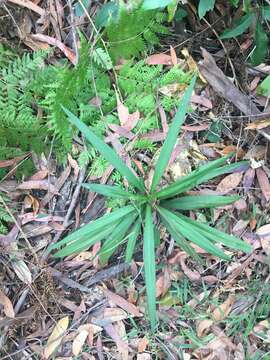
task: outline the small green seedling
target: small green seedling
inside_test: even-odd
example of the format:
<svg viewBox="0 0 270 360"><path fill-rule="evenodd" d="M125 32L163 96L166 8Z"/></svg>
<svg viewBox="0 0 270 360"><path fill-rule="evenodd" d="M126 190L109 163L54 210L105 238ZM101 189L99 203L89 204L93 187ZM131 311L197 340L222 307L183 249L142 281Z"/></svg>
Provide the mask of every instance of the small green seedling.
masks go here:
<svg viewBox="0 0 270 360"><path fill-rule="evenodd" d="M121 173L131 187L127 192L117 186L113 186L97 184L84 184L88 189L105 196L126 200L127 205L112 212L86 225L50 247L50 251L54 249L58 250L53 256L62 257L83 251L101 240L102 245L99 257L102 264L106 264L109 259L120 244L127 242L126 251L126 262L131 261L137 241L142 234L143 244L144 274L145 278L149 316L152 330L157 326L156 301L156 291L155 246L158 241L158 231L153 219L163 224L179 246L190 255L196 256L195 250L188 241L192 242L208 252L222 259L228 260L230 258L214 243L220 243L237 250L250 251L250 246L235 236L228 235L207 225L193 220L186 216L185 211L202 208L212 208L229 204L237 200L239 196L193 196L181 195L198 185L222 174L231 172L242 166L244 162L225 164L231 155L206 164L175 182L160 189L157 188L167 166L178 137L180 128L183 123L193 89L196 81L195 76L184 94L179 108L175 116L158 158L150 190L146 189L144 182L123 162L119 155L73 114L68 110L64 108L71 124L76 126L95 149L99 151L102 156Z"/></svg>

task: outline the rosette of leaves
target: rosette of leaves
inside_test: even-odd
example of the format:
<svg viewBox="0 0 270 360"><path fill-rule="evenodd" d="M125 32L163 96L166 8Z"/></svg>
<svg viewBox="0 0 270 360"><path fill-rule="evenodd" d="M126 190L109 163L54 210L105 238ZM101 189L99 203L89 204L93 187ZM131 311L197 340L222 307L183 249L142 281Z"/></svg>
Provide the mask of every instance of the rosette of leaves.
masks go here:
<svg viewBox="0 0 270 360"><path fill-rule="evenodd" d="M50 247L49 251L56 250L55 257L63 257L83 251L98 242L102 242L99 258L102 264L106 264L110 258L121 244L127 243L125 256L127 262L131 261L137 241L142 240L143 246L144 275L146 286L148 309L152 331L157 326L156 302L156 273L155 248L159 240L157 223L161 222L180 247L190 255L197 256L190 242L198 246L221 259L228 260L229 256L222 251L220 244L233 249L245 251L250 251L250 246L235 236L229 235L205 224L190 219L187 215L188 210L204 208L212 208L229 204L237 200L239 196L189 196L185 193L200 184L225 173L231 172L242 166L244 162L226 164L230 156L224 157L204 165L176 181L160 189L158 187L167 166L177 139L180 128L183 123L196 79L194 76L182 99L158 158L152 182L148 190L141 178L125 164L116 152L111 148L71 112L64 108L69 120L104 158L119 171L128 182L130 186L129 190L123 190L122 187L97 184L85 184L84 186L91 191L113 198L125 200L126 205L119 208L86 225Z"/></svg>

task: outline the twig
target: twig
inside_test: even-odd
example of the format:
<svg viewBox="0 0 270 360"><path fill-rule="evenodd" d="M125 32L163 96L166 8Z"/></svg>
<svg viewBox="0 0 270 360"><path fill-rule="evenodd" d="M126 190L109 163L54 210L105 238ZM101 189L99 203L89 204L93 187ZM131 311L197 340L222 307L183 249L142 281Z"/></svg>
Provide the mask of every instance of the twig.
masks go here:
<svg viewBox="0 0 270 360"><path fill-rule="evenodd" d="M55 236L52 242L52 243L56 243L60 238L65 229L69 226L70 222L70 218L76 206L77 201L79 196L82 183L85 177L87 165L80 171L80 173L76 187L73 194L72 199L65 217L63 224L64 230L59 231ZM48 256L47 252L45 252L42 257L42 264L46 260Z"/></svg>
<svg viewBox="0 0 270 360"><path fill-rule="evenodd" d="M37 266L39 263L39 261L37 255L28 239L26 235L22 229L20 225L10 210L6 204L6 203L1 195L0 196L0 200L8 213L11 217L13 221L21 233L23 238L25 241L29 250L30 250L32 254L35 259Z"/></svg>
<svg viewBox="0 0 270 360"><path fill-rule="evenodd" d="M33 1L25 0L9 0L7 1L17 5L28 8L29 9L35 12L41 16L45 16L46 11L39 6L32 2Z"/></svg>

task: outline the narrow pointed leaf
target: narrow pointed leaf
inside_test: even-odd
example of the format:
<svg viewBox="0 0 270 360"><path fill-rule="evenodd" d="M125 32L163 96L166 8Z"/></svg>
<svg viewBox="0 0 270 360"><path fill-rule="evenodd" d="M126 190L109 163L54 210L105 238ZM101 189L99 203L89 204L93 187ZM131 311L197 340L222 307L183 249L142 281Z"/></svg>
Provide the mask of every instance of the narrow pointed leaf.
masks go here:
<svg viewBox="0 0 270 360"><path fill-rule="evenodd" d="M185 221L174 213L163 208L159 207L158 206L158 210L163 217L168 221L168 219L170 219L179 225L178 228L179 233L189 240L200 247L213 255L225 260L229 260L231 258L230 257L224 254L224 252L217 247L189 223Z"/></svg>
<svg viewBox="0 0 270 360"><path fill-rule="evenodd" d="M233 156L233 154L229 154L229 155L213 161L201 166L193 171L189 174L180 178L180 179L176 181L172 184L160 190L157 194L157 198L166 198L170 196L170 195L174 195L183 191L182 189L186 189L189 185L191 188L195 182L202 176L212 171L225 163L229 158Z"/></svg>
<svg viewBox="0 0 270 360"><path fill-rule="evenodd" d="M79 242L86 237L90 238L92 234L100 230L103 230L106 226L111 225L130 213L135 211L133 206L129 205L114 211L111 213L107 214L96 220L88 224L77 230L60 241L52 245L48 249L48 253L54 249L58 249L64 245L68 243L75 242Z"/></svg>
<svg viewBox="0 0 270 360"><path fill-rule="evenodd" d="M112 232L119 222L119 219L118 221L106 227L102 230L97 231L89 236L80 239L80 241L76 241L69 243L64 247L55 253L53 256L62 258L66 256L68 256L75 253L78 253L87 249L92 246L99 241L103 240L103 239L108 237Z"/></svg>
<svg viewBox="0 0 270 360"><path fill-rule="evenodd" d="M223 32L223 34L221 34L220 39L226 39L238 36L245 32L251 25L255 18L255 13L251 13L247 14L242 17L239 20L232 29L228 29Z"/></svg>
<svg viewBox="0 0 270 360"><path fill-rule="evenodd" d="M161 202L161 206L172 209L181 210L190 210L204 208L213 208L222 206L230 204L240 199L240 196L225 196L205 195L196 195L192 196L185 196L166 201Z"/></svg>
<svg viewBox="0 0 270 360"><path fill-rule="evenodd" d="M184 121L189 102L196 82L196 77L193 77L190 84L181 100L181 103L177 112L173 120L167 136L161 150L156 166L151 187L151 193L155 190L166 168L171 156L174 147L176 143L180 128Z"/></svg>
<svg viewBox="0 0 270 360"><path fill-rule="evenodd" d="M222 175L231 173L237 170L239 171L239 170L243 171L248 169L249 165L248 161L241 161L236 163L226 165L213 170L212 172L201 177L199 184L203 183L216 177Z"/></svg>
<svg viewBox="0 0 270 360"><path fill-rule="evenodd" d="M202 261L200 257L196 252L194 249L188 242L181 234L178 230L178 224L177 224L173 221L172 220L167 218L167 220L166 221L164 217L161 217L162 221L162 222L172 237L176 242L180 248L184 251L196 261L199 263L203 262Z"/></svg>
<svg viewBox="0 0 270 360"><path fill-rule="evenodd" d="M188 223L192 225L200 232L205 236L212 241L221 243L227 246L228 247L246 252L250 252L252 250L250 245L245 242L237 237L233 235L229 235L225 233L207 225L197 221L195 221L181 214L177 215L182 219Z"/></svg>
<svg viewBox="0 0 270 360"><path fill-rule="evenodd" d="M125 190L124 190L118 186L105 185L101 184L91 183L85 183L84 182L83 187L93 192L103 195L107 197L117 198L134 199L144 199L144 197L139 195L134 194Z"/></svg>
<svg viewBox="0 0 270 360"><path fill-rule="evenodd" d="M157 321L156 306L156 281L155 258L155 250L154 227L152 217L152 213L150 205L147 205L146 211L144 233L143 237L144 239L143 252L144 268L145 278L147 297L148 309L150 320L151 328L154 332L156 325Z"/></svg>
<svg viewBox="0 0 270 360"><path fill-rule="evenodd" d="M141 230L141 220L139 217L134 224L131 230L131 233L129 237L126 249L125 257L125 261L128 263L130 263L132 259L137 240Z"/></svg>
<svg viewBox="0 0 270 360"><path fill-rule="evenodd" d="M121 175L125 177L131 184L141 191L144 191L144 187L143 183L140 178L135 175L134 174L129 167L126 166L126 165L116 152L110 147L102 140L87 126L78 118L71 112L67 108L62 107L68 118L71 124L77 127L82 133L88 141L92 144L95 149L99 151L102 156L121 173Z"/></svg>
<svg viewBox="0 0 270 360"><path fill-rule="evenodd" d="M161 190L157 194L157 199L164 199L172 197L189 190L200 184L223 174L226 174L245 167L248 163L245 161L240 162L223 166L218 168L218 161L216 160L199 168L193 171L189 174L181 178L177 181ZM228 157L219 159L220 162L225 159L226 162L227 158Z"/></svg>
<svg viewBox="0 0 270 360"><path fill-rule="evenodd" d="M101 265L105 265L116 250L118 246L122 243L125 236L132 223L134 222L135 218L137 215L137 213L133 213L127 217L122 220L114 229L111 233L110 235L105 241L99 253L99 257L101 264Z"/></svg>

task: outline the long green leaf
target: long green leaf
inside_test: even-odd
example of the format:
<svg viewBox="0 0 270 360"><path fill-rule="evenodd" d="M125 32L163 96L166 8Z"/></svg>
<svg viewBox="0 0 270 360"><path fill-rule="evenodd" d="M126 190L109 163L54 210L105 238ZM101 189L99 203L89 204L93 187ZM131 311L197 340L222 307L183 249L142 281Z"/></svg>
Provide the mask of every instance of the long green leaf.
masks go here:
<svg viewBox="0 0 270 360"><path fill-rule="evenodd" d="M216 177L221 175L228 174L240 169L242 170L243 169L244 170L248 168L248 161L242 161L235 163L226 165L218 168L201 177L201 178L198 183L199 184L203 183Z"/></svg>
<svg viewBox="0 0 270 360"><path fill-rule="evenodd" d="M53 256L56 257L60 257L60 258L71 255L71 254L78 253L87 249L99 241L103 240L103 239L108 237L117 226L119 222L119 219L118 221L106 227L102 230L97 231L89 236L80 239L80 241L76 241L69 243L62 249L56 252Z"/></svg>
<svg viewBox="0 0 270 360"><path fill-rule="evenodd" d="M150 320L151 328L154 332L156 325L157 321L156 304L156 285L155 254L155 250L154 227L152 217L152 213L150 205L147 205L146 211L144 232L143 239L144 243L143 244L143 254L144 266L145 278L147 297L148 309Z"/></svg>
<svg viewBox="0 0 270 360"><path fill-rule="evenodd" d="M266 6L261 6L260 9L261 7L262 18L265 20L270 21L270 5Z"/></svg>
<svg viewBox="0 0 270 360"><path fill-rule="evenodd" d="M125 261L128 263L130 263L132 259L136 243L137 240L141 230L141 220L139 217L134 224L134 225L131 230L131 233L129 237L126 249L125 257Z"/></svg>
<svg viewBox="0 0 270 360"><path fill-rule="evenodd" d="M245 15L235 24L235 26L231 29L225 30L221 36L220 35L220 39L226 39L238 36L245 32L251 25L255 18L255 14L254 13L250 13Z"/></svg>
<svg viewBox="0 0 270 360"><path fill-rule="evenodd" d="M189 174L181 178L174 183L164 188L157 193L157 199L164 199L172 197L189 190L200 184L205 182L211 179L223 174L232 172L242 167L248 163L244 161L219 167L217 166L221 163L224 163L229 157L225 157L220 159L219 159L202 166L199 168L193 171Z"/></svg>
<svg viewBox="0 0 270 360"><path fill-rule="evenodd" d="M110 235L105 241L99 253L99 257L101 264L101 265L105 265L116 250L118 246L122 243L123 239L131 225L134 221L137 216L137 213L133 213L124 219L115 227Z"/></svg>
<svg viewBox="0 0 270 360"><path fill-rule="evenodd" d="M261 21L257 21L256 25L255 38L255 48L252 53L251 57L252 65L256 66L262 63L268 52L268 36L263 26L260 22Z"/></svg>
<svg viewBox="0 0 270 360"><path fill-rule="evenodd" d="M167 135L164 143L161 150L156 166L152 182L151 189L151 193L154 192L164 172L169 161L179 133L180 128L184 121L189 102L196 82L196 76L194 76L190 84L181 100L181 103L177 112L172 122L172 124Z"/></svg>
<svg viewBox="0 0 270 360"><path fill-rule="evenodd" d="M67 116L71 124L76 126L93 146L97 150L98 150L103 157L112 165L134 186L141 191L144 191L144 185L140 178L135 175L126 165L115 151L110 147L102 140L87 126L78 118L71 112L67 109L63 107L63 109Z"/></svg>
<svg viewBox="0 0 270 360"><path fill-rule="evenodd" d="M205 236L212 241L221 243L227 246L228 247L246 252L250 252L252 250L250 245L243 241L237 237L232 235L229 235L225 233L207 225L197 221L195 221L181 214L177 215L185 221L190 224Z"/></svg>
<svg viewBox="0 0 270 360"><path fill-rule="evenodd" d="M172 209L181 210L190 210L204 208L213 208L230 204L240 199L240 196L225 196L205 195L195 195L191 196L185 196L178 198L166 201L161 202L160 206Z"/></svg>
<svg viewBox="0 0 270 360"><path fill-rule="evenodd" d="M74 242L79 242L86 237L90 239L91 235L98 231L102 230L107 226L111 225L130 213L135 211L133 206L129 205L114 211L111 213L107 214L96 220L88 224L77 230L60 241L52 245L48 249L48 253L54 249L58 249L64 245Z"/></svg>
<svg viewBox="0 0 270 360"><path fill-rule="evenodd" d="M172 237L183 251L185 251L189 256L193 257L196 262L201 263L202 261L200 257L196 252L195 250L181 234L178 230L178 224L177 224L173 221L167 218L168 222L164 217L161 216L161 218L162 222Z"/></svg>
<svg viewBox="0 0 270 360"><path fill-rule="evenodd" d="M98 193L107 197L117 198L132 199L136 200L134 199L142 200L146 198L146 197L139 195L134 194L125 190L124 190L118 186L105 185L101 184L91 183L85 183L84 182L83 187L93 192L94 192Z"/></svg>
<svg viewBox="0 0 270 360"><path fill-rule="evenodd" d="M206 238L202 233L198 231L192 226L174 213L164 208L158 207L159 213L167 220L165 221L175 222L178 230L183 236L201 248L214 255L225 260L229 260L230 258L229 256L225 255L223 251L222 251Z"/></svg>
<svg viewBox="0 0 270 360"><path fill-rule="evenodd" d="M165 198L169 197L172 193L172 195L176 195L178 193L182 192L182 188L184 188L185 189L188 185L193 186L193 185L196 179L197 182L197 179L224 164L229 158L233 156L233 154L229 154L229 155L213 161L201 166L187 175L182 177L178 180L176 181L172 184L167 186L162 189L157 193L157 197L158 199Z"/></svg>

